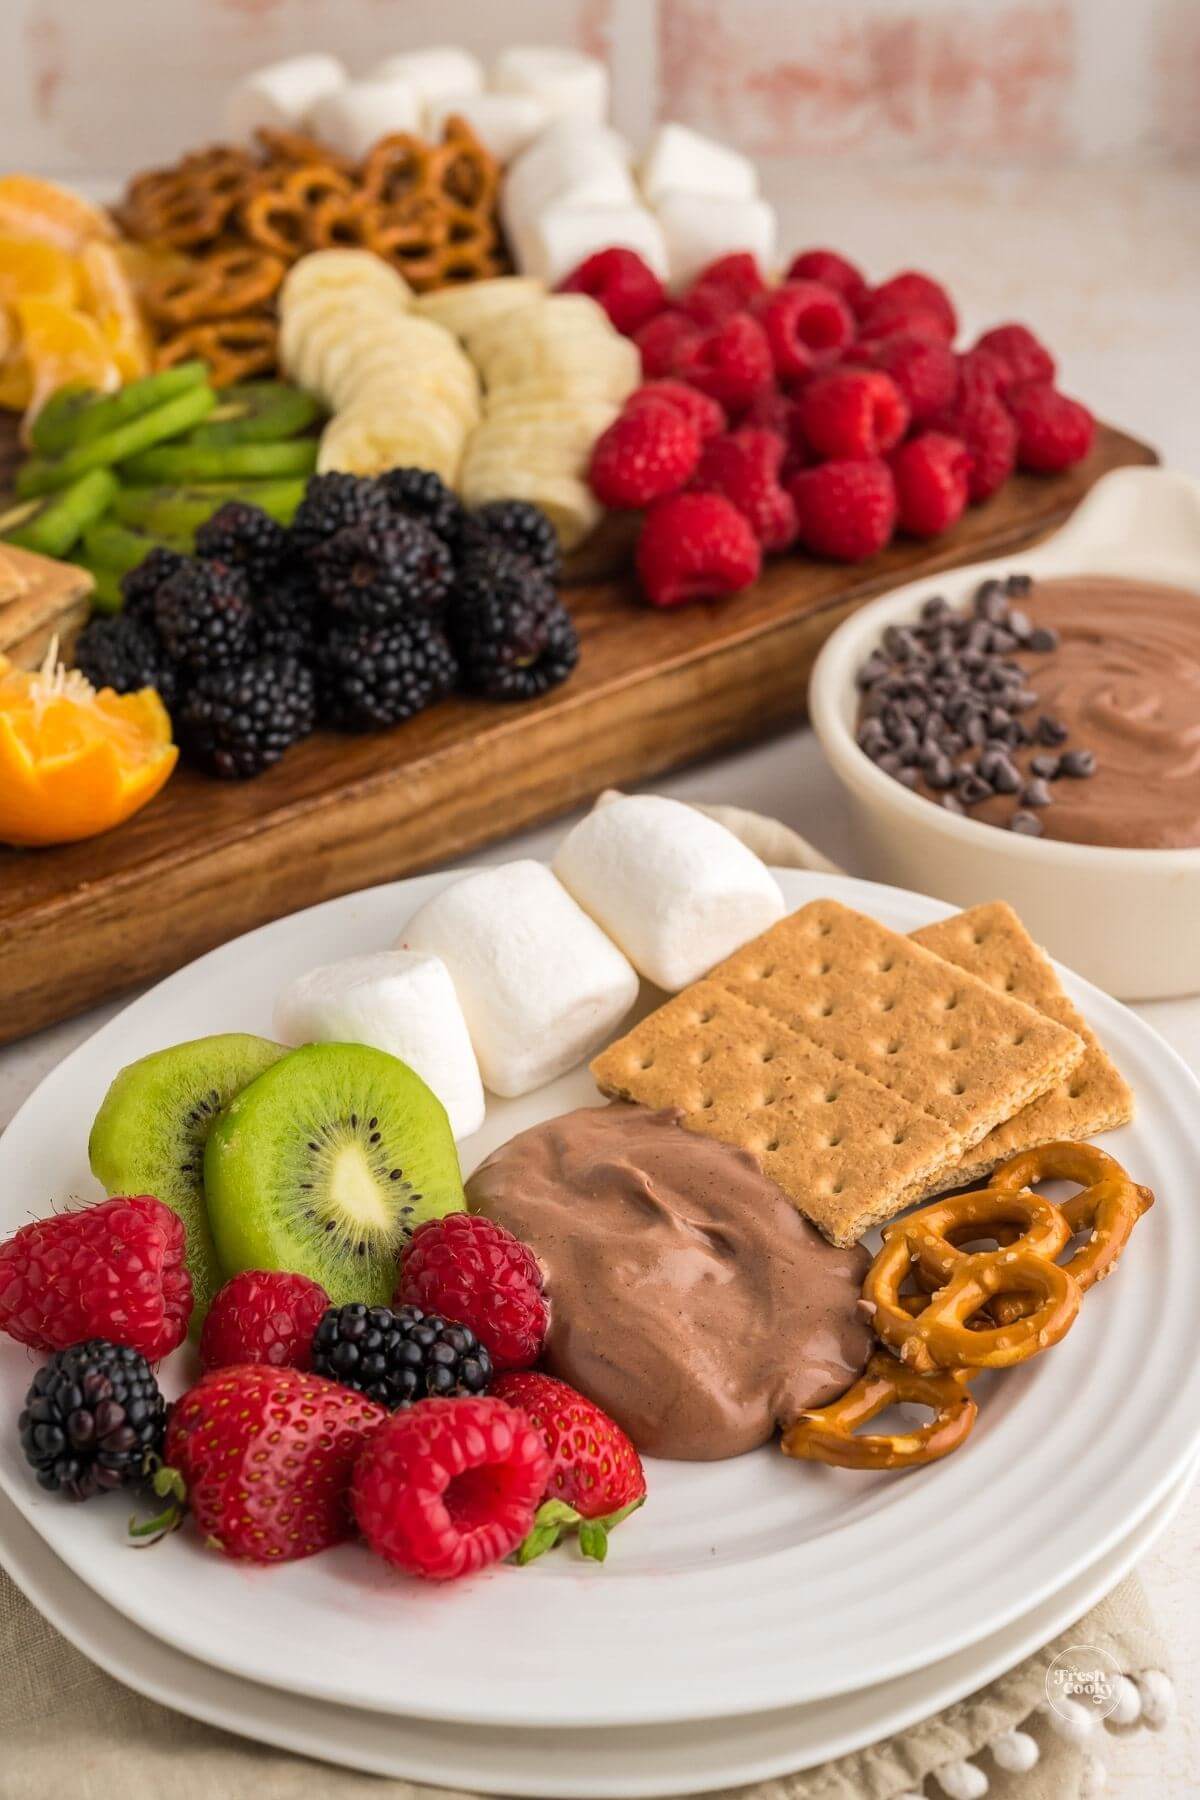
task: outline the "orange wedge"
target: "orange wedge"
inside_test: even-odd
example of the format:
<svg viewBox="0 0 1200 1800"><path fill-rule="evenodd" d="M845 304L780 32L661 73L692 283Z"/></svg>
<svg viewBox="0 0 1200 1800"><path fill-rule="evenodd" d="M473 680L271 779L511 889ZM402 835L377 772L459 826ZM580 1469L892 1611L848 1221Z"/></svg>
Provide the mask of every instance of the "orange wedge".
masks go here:
<svg viewBox="0 0 1200 1800"><path fill-rule="evenodd" d="M0 842L16 846L43 846L85 839L123 823L158 793L170 775L177 759L169 716L153 688L121 696L110 689L94 690L78 670L66 670L57 660L54 645L39 672L20 671L0 656Z"/></svg>
<svg viewBox="0 0 1200 1800"><path fill-rule="evenodd" d="M0 235L0 301L10 304L20 298L41 297L66 305L75 304L78 292L78 275L76 261L67 252L48 242L5 233Z"/></svg>
<svg viewBox="0 0 1200 1800"><path fill-rule="evenodd" d="M32 375L27 425L54 391L70 383L79 383L99 391L111 391L121 384L121 373L113 348L96 319L81 311L49 300L30 298L16 301L15 309L21 334L22 353Z"/></svg>
<svg viewBox="0 0 1200 1800"><path fill-rule="evenodd" d="M116 247L98 240L85 246L77 261L83 289L82 303L89 314L96 319L116 361L122 382L128 382L149 373L151 365L150 341L133 286Z"/></svg>
<svg viewBox="0 0 1200 1800"><path fill-rule="evenodd" d="M85 244L96 238L112 240L118 234L107 212L69 190L54 183L24 174L0 175L0 232L42 240L70 254L77 254Z"/></svg>

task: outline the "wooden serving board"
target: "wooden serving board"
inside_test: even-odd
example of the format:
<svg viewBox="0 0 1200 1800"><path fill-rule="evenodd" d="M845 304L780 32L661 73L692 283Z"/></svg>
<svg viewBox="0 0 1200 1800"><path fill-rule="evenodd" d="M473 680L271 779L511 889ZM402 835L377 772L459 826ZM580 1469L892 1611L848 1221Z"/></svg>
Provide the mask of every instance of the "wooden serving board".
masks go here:
<svg viewBox="0 0 1200 1800"><path fill-rule="evenodd" d="M291 750L278 767L250 784L225 784L180 767L160 796L130 822L94 840L44 851L0 851L0 1042L14 1039L178 966L238 933L322 900L429 867L564 811L611 783L640 780L793 725L803 716L808 672L825 637L865 599L904 582L1027 544L1059 524L1100 476L1115 467L1155 462L1151 448L1104 426L1087 461L1058 478L1018 477L935 545L900 543L858 569L793 557L776 560L753 589L730 599L663 613L640 604L631 576L592 580L568 592L584 643L580 666L569 682L539 702L510 706L454 699L385 734L355 738L322 733Z"/></svg>

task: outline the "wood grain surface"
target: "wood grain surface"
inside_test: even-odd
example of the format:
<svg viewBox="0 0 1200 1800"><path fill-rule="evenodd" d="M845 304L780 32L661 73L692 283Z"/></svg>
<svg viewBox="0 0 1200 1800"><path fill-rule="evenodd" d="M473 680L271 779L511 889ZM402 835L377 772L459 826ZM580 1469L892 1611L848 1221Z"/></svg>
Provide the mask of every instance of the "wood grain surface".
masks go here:
<svg viewBox="0 0 1200 1800"><path fill-rule="evenodd" d="M11 1040L178 966L242 931L336 895L435 865L577 805L607 784L639 780L792 725L803 715L807 677L819 648L834 627L867 598L901 583L1029 543L1061 522L1095 481L1112 468L1157 460L1151 448L1104 426L1087 461L1057 478L1018 477L933 545L901 542L857 569L791 556L773 561L756 587L731 599L664 612L640 605L631 577L583 583L567 593L584 643L580 666L570 682L538 702L510 707L456 698L385 734L357 738L320 733L291 751L273 771L246 785L217 782L181 767L151 806L109 835L45 851L0 851L0 1042Z"/></svg>

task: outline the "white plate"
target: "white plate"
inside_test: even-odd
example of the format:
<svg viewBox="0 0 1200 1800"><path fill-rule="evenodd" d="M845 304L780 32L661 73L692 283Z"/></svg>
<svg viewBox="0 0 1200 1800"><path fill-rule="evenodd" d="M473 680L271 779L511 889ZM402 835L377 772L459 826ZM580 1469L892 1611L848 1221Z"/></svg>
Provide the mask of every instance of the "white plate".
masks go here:
<svg viewBox="0 0 1200 1800"><path fill-rule="evenodd" d="M32 1603L82 1652L136 1691L196 1719L283 1749L375 1774L488 1793L566 1800L653 1800L659 1796L709 1792L784 1775L855 1751L938 1711L1000 1675L1083 1617L1146 1553L1175 1517L1196 1476L1195 1466L1132 1533L1052 1598L1000 1632L959 1655L879 1686L803 1707L733 1719L619 1729L533 1731L419 1721L316 1702L243 1681L186 1657L130 1623L69 1572L6 1500L0 1497L0 1544L4 1565Z"/></svg>
<svg viewBox="0 0 1200 1800"><path fill-rule="evenodd" d="M440 1588L402 1579L355 1545L270 1571L226 1562L185 1532L155 1553L133 1558L123 1543L120 1507L66 1505L34 1487L10 1431L0 1441L0 1484L54 1551L102 1597L179 1650L249 1679L352 1706L473 1724L542 1727L654 1724L759 1712L872 1686L982 1641L1055 1592L1132 1530L1181 1476L1200 1439L1200 1360L1194 1356L1194 1297L1200 1290L1200 1160L1194 1135L1200 1088L1173 1052L1131 1013L1074 978L1067 985L1132 1082L1140 1101L1138 1122L1113 1138L1113 1148L1159 1195L1116 1278L1090 1297L1079 1325L1048 1358L981 1386L982 1421L962 1452L913 1476L868 1476L794 1464L770 1449L717 1465L651 1464L649 1505L620 1531L604 1569L558 1554L525 1571L501 1565L464 1584ZM0 1141L0 1230L94 1188L86 1166L87 1127L115 1069L136 1055L205 1031L268 1028L278 986L309 965L391 942L407 914L449 878L438 875L365 892L286 919L223 947L160 984L78 1049L36 1091ZM780 877L791 905L831 893L905 931L945 913L936 902L843 878L789 872ZM465 1150L465 1165L527 1123L596 1097L582 1069L523 1101L493 1104L485 1129ZM28 1354L6 1343L0 1352L0 1409L11 1419L30 1376ZM480 1680L447 1681L465 1642L472 1644Z"/></svg>

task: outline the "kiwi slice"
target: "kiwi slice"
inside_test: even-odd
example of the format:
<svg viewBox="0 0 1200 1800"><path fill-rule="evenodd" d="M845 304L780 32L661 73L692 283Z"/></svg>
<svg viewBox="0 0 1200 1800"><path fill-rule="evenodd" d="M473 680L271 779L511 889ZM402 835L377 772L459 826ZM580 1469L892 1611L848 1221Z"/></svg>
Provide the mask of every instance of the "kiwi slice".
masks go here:
<svg viewBox="0 0 1200 1800"><path fill-rule="evenodd" d="M229 1100L287 1052L280 1045L246 1033L205 1037L150 1054L123 1068L112 1082L93 1124L88 1146L91 1169L110 1195L151 1193L173 1208L184 1221L187 1235L187 1257L194 1290L193 1334L198 1331L211 1299L224 1278L215 1252L206 1212L202 1172L204 1147L214 1122Z"/></svg>
<svg viewBox="0 0 1200 1800"><path fill-rule="evenodd" d="M85 530L104 514L115 496L118 484L114 475L108 469L97 469L81 477L63 490L15 503L0 511L0 536L9 542L51 557L61 558L76 544Z"/></svg>
<svg viewBox="0 0 1200 1800"><path fill-rule="evenodd" d="M208 414L216 404L215 392L206 383L188 388L185 392L70 450L57 459L33 457L18 472L15 485L18 496L34 495L64 487L89 470L121 463L149 447L188 430Z"/></svg>
<svg viewBox="0 0 1200 1800"><path fill-rule="evenodd" d="M265 1071L233 1100L209 1135L203 1168L209 1219L220 1262L230 1273L245 1269L283 1269L305 1274L323 1284L334 1303L388 1304L395 1287L398 1256L419 1223L466 1207L456 1148L443 1106L412 1068L381 1050L360 1045L330 1043L305 1046Z"/></svg>
<svg viewBox="0 0 1200 1800"><path fill-rule="evenodd" d="M193 533L227 500L239 500L256 505L282 524L289 525L303 498L307 483L303 477L285 480L122 486L114 499L112 510L117 521L127 526L141 528L157 536L170 538Z"/></svg>
<svg viewBox="0 0 1200 1800"><path fill-rule="evenodd" d="M112 394L103 394L80 383L72 383L58 390L40 411L31 428L32 448L42 456L55 457L90 442L206 381L208 365L197 359L132 381Z"/></svg>
<svg viewBox="0 0 1200 1800"><path fill-rule="evenodd" d="M265 442L275 443L296 437L322 416L322 410L315 398L303 390L282 381L243 382L217 391L218 405L204 422L188 433L185 442L205 447L217 447Z"/></svg>
<svg viewBox="0 0 1200 1800"><path fill-rule="evenodd" d="M122 610L124 602L119 573L110 567L93 562L84 552L76 551L69 557L72 563L85 571L91 576L93 585L89 597L93 610L105 614L115 614Z"/></svg>
<svg viewBox="0 0 1200 1800"><path fill-rule="evenodd" d="M139 565L154 547L169 548L185 555L194 548L191 534L183 533L170 537L153 534L122 525L108 518L102 518L84 531L78 560L94 570L100 568L111 570L118 576Z"/></svg>
<svg viewBox="0 0 1200 1800"><path fill-rule="evenodd" d="M122 473L134 482L204 482L243 478L275 478L309 475L315 471L318 445L315 438L273 443L250 443L206 446L188 442L163 445L135 456L124 465Z"/></svg>

